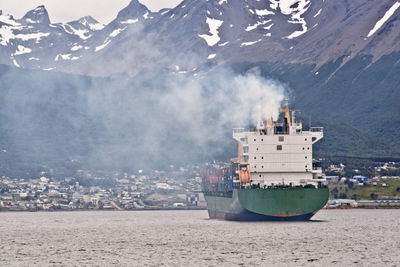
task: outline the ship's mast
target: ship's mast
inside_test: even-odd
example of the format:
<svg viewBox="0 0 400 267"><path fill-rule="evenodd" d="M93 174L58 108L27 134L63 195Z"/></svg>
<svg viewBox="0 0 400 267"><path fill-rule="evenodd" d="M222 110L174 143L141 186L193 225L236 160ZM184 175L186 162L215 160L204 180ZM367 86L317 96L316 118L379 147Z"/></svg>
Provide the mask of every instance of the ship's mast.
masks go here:
<svg viewBox="0 0 400 267"><path fill-rule="evenodd" d="M291 119L289 107L288 103L288 99L286 99L285 102L286 106L284 107L286 108L280 109L281 110L279 111L284 113L284 117L287 121L288 126L290 127L291 125Z"/></svg>

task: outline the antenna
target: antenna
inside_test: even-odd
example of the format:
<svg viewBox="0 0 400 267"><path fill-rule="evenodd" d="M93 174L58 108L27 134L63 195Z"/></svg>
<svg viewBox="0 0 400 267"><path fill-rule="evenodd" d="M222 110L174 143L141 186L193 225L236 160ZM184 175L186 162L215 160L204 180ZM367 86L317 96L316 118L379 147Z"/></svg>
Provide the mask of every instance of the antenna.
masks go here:
<svg viewBox="0 0 400 267"><path fill-rule="evenodd" d="M290 111L292 112L291 116L292 115L291 121L293 125L295 122L295 110Z"/></svg>

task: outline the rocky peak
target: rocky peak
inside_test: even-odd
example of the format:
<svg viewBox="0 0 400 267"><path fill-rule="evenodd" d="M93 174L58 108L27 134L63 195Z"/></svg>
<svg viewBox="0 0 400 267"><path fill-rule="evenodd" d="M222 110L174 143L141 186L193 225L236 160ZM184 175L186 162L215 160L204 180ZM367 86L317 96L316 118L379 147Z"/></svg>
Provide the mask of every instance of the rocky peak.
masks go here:
<svg viewBox="0 0 400 267"><path fill-rule="evenodd" d="M127 7L126 7L119 12L117 18L118 21L123 21L131 19L137 19L141 20L149 18L149 16L152 12L145 6L142 4L137 0L132 0Z"/></svg>
<svg viewBox="0 0 400 267"><path fill-rule="evenodd" d="M105 27L104 26L104 25L99 22L92 17L90 16L87 16L80 18L77 22L82 25L92 30L99 30Z"/></svg>
<svg viewBox="0 0 400 267"><path fill-rule="evenodd" d="M45 24L50 24L50 21L48 13L44 5L41 5L26 13L22 20L30 24L36 23Z"/></svg>

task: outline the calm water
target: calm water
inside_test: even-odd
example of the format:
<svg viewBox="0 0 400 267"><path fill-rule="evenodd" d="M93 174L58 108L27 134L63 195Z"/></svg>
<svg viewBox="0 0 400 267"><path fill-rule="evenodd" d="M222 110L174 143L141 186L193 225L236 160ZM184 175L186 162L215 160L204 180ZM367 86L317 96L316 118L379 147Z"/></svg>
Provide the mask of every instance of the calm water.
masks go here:
<svg viewBox="0 0 400 267"><path fill-rule="evenodd" d="M400 210L330 210L319 212L314 218L315 222L276 222L246 223L209 220L206 211L179 211L99 212L91 211L87 212L19 213L0 213L0 266L52 265L107 266L111 265L148 266L184 266L281 265L338 265L376 265L394 266L400 264Z"/></svg>

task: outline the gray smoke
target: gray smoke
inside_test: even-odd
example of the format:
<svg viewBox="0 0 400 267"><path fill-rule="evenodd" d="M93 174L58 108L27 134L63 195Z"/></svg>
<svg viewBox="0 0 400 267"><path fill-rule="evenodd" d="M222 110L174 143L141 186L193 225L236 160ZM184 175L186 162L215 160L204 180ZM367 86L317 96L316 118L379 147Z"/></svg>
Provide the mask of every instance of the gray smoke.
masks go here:
<svg viewBox="0 0 400 267"><path fill-rule="evenodd" d="M215 159L227 160L235 155L236 145L231 136L232 128L254 126L259 118L277 117L279 107L286 93L285 87L277 82L263 78L258 73L237 74L227 68L215 68L207 72L179 74L168 70L155 70L134 76L122 75L105 78L95 78L57 73L2 68L1 73L0 141L2 149L8 151L1 154L3 164L0 169L14 169L18 163L19 169L32 168L39 166L56 169L60 167L72 172L77 169L147 169L160 168L174 164L183 164Z"/></svg>
<svg viewBox="0 0 400 267"><path fill-rule="evenodd" d="M125 167L138 165L142 168L153 164L161 166L178 162L192 161L222 157L229 159L235 149L231 135L232 127L243 127L256 124L257 120L272 117L277 118L279 107L285 95L285 88L279 83L262 78L256 73L251 73L244 75L238 75L227 69L216 69L205 74L198 76L155 72L126 80L114 79L105 88L94 88L88 91L86 96L88 103L89 117L101 123L103 128L101 135L103 141L93 147L93 152L90 156L91 162L102 162L105 166L112 162L117 162Z"/></svg>
<svg viewBox="0 0 400 267"><path fill-rule="evenodd" d="M144 27L138 23L136 28L128 29L125 37L120 39L117 50L111 47L100 58L97 54L76 65L71 65L71 69L80 70L104 77L91 77L49 72L1 68L0 123L0 140L9 152L0 155L9 161L21 163L23 168L37 165L56 169L61 167L72 172L76 169L149 169L160 168L174 164L183 164L215 159L227 160L235 155L236 145L231 136L232 128L254 126L259 119L277 118L280 105L287 92L285 86L275 81L263 78L256 72L237 74L227 67L211 68L200 64L199 55L179 55L173 58L174 44L161 47L158 37L150 34L143 38L139 38ZM0 169L14 168L13 163ZM197 69L193 66L204 66Z"/></svg>

